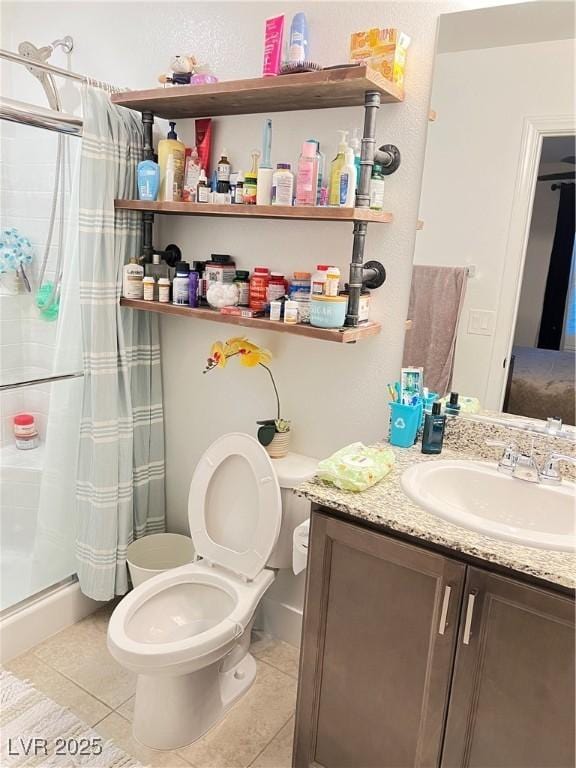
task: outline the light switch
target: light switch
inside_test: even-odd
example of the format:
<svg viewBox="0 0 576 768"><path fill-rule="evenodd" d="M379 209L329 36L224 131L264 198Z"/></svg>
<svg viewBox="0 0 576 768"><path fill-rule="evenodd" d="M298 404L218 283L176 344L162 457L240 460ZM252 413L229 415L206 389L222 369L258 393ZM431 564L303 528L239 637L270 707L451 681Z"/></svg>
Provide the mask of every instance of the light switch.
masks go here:
<svg viewBox="0 0 576 768"><path fill-rule="evenodd" d="M490 310L470 309L469 314L468 328L467 330L468 334L483 335L490 336L493 334L495 318L495 311Z"/></svg>

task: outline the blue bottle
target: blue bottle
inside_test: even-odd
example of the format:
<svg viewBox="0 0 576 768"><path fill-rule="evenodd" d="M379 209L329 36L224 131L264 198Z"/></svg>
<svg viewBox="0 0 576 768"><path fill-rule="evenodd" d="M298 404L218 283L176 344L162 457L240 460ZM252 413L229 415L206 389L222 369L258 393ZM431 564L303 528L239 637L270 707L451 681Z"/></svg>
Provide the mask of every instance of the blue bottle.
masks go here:
<svg viewBox="0 0 576 768"><path fill-rule="evenodd" d="M308 60L309 40L307 19L303 12L298 12L293 17L290 29L288 45L288 61L291 63L300 63Z"/></svg>
<svg viewBox="0 0 576 768"><path fill-rule="evenodd" d="M138 199L144 201L156 201L158 195L160 180L160 172L159 165L152 160L143 160L138 164L137 173Z"/></svg>

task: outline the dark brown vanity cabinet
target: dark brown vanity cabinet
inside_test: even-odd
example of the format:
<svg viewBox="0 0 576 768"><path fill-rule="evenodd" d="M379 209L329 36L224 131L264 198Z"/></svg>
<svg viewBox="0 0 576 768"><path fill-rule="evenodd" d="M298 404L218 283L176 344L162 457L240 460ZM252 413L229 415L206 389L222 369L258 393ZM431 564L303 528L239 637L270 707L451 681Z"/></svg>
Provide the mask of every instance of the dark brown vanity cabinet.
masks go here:
<svg viewBox="0 0 576 768"><path fill-rule="evenodd" d="M465 565L445 556L368 529L315 512L312 523L293 764L297 768L404 768L440 766L444 768L567 768L574 765L574 635L573 604L570 599Z"/></svg>

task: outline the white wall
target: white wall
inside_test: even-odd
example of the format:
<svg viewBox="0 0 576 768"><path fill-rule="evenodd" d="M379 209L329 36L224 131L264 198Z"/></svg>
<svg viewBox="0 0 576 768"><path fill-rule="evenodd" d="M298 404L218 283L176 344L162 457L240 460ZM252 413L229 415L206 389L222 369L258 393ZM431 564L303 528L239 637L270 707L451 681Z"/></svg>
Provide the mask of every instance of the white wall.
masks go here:
<svg viewBox="0 0 576 768"><path fill-rule="evenodd" d="M551 181L542 181L537 183L533 206L529 237L527 245L520 297L519 301L514 338L514 344L518 346L537 346L546 283L555 231L559 200L559 190L551 191Z"/></svg>
<svg viewBox="0 0 576 768"><path fill-rule="evenodd" d="M498 403L490 403L485 398L494 336L467 333L469 314L471 309L493 312L493 328L498 325L498 308L514 301L514 296L500 296L500 290L519 155L523 119L527 116L564 115L573 112L574 74L574 40L560 40L531 44L439 54L437 58L432 104L439 117L430 129L420 212L425 224L418 236L415 263L446 265L477 265L477 275L469 281L457 342L453 388L462 393L479 397L485 407L498 408Z"/></svg>

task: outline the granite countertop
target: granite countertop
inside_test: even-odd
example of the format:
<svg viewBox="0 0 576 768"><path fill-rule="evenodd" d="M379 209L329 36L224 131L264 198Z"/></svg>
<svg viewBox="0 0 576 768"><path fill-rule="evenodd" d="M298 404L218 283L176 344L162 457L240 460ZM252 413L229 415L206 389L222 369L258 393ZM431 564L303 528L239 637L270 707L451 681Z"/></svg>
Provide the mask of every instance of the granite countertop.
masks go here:
<svg viewBox="0 0 576 768"><path fill-rule="evenodd" d="M396 465L389 475L370 489L359 493L340 490L333 486L314 479L299 486L295 491L313 502L375 525L439 545L445 548L476 558L571 589L576 589L576 558L574 554L528 547L508 541L502 541L458 526L433 515L417 505L406 496L400 485L400 478L404 470L414 462L444 459L474 459L456 451L445 448L440 456L424 456L417 445L410 449L401 449L386 445L396 454Z"/></svg>

